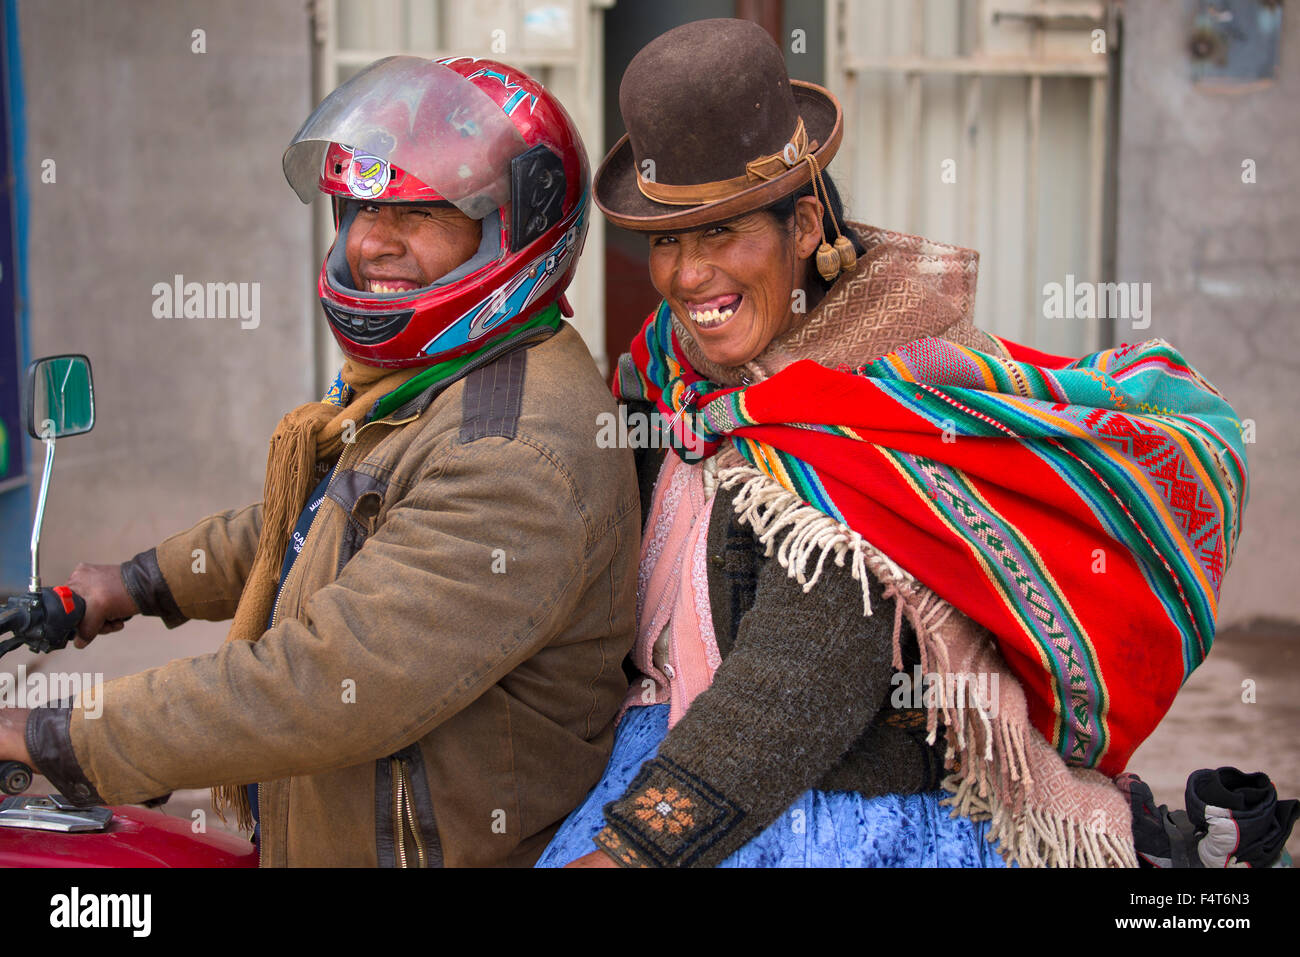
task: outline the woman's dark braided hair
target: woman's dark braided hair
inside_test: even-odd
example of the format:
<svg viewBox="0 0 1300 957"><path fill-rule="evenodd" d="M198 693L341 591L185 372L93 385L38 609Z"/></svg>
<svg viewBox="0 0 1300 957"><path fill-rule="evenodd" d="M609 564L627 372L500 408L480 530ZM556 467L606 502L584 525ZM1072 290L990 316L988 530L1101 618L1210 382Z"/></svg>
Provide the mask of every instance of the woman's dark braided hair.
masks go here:
<svg viewBox="0 0 1300 957"><path fill-rule="evenodd" d="M837 234L834 222L838 222L840 232L849 237L859 258L865 254L865 248L861 240L847 223L842 200L837 187L829 173L823 171L821 177L831 207L823 212L822 228L828 242L833 243ZM805 196L819 198L811 180L795 192L766 207L762 210L771 215L782 225L789 225L793 220L798 199ZM818 283L823 293L831 288L834 281L827 281L813 268L809 269L814 282Z"/></svg>

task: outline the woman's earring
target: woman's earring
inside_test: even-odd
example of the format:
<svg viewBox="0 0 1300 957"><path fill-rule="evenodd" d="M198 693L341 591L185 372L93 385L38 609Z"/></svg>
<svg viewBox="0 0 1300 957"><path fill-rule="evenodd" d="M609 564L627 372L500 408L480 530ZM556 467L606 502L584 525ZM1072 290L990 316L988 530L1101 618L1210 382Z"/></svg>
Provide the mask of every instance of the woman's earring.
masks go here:
<svg viewBox="0 0 1300 957"><path fill-rule="evenodd" d="M826 282L833 281L842 269L842 255L838 250L839 242L834 248L829 244L823 226L819 221L818 226L821 242L816 251L816 268Z"/></svg>
<svg viewBox="0 0 1300 957"><path fill-rule="evenodd" d="M835 228L837 239L833 248L827 243L824 222L818 224L821 230L822 242L817 252L817 268L824 281L831 282L843 271L853 271L857 263L856 253L851 241L841 233L838 222L830 206L829 197L817 163L814 157L810 155L807 159L811 170L811 180L814 197L823 202L823 206ZM817 196L819 184L821 195Z"/></svg>
<svg viewBox="0 0 1300 957"><path fill-rule="evenodd" d="M841 270L841 253L823 240L817 251L816 260L817 269L821 276L828 282L834 280Z"/></svg>
<svg viewBox="0 0 1300 957"><path fill-rule="evenodd" d="M856 253L851 241L845 236L841 234L837 239L834 245L835 250L838 254L841 267L846 271L852 271L856 268L857 260Z"/></svg>

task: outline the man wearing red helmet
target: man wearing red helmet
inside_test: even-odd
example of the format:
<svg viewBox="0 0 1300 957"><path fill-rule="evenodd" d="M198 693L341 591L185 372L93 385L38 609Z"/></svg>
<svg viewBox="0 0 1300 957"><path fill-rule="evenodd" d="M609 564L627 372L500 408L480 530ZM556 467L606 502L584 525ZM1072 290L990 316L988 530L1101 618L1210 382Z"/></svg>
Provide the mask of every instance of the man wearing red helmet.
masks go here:
<svg viewBox="0 0 1300 957"><path fill-rule="evenodd" d="M322 190L333 199L338 232L317 284L328 322L347 360L325 399L289 412L272 436L263 502L214 516L119 566L78 566L68 584L88 600L79 646L136 612L158 615L172 628L190 618L233 621L229 638L215 654L176 662L104 685L96 720L75 704L31 711L17 747L0 742L0 755L29 760L77 804L152 802L177 789L216 785L216 803L257 829L263 865L531 865L562 820L600 776L612 743L612 722L627 686L620 664L632 642L640 518L631 451L597 448L595 425L614 403L579 336L560 316L586 230L589 168L580 137L561 105L525 73L487 60L392 57L367 67L320 104L284 153L285 176L305 203Z"/></svg>

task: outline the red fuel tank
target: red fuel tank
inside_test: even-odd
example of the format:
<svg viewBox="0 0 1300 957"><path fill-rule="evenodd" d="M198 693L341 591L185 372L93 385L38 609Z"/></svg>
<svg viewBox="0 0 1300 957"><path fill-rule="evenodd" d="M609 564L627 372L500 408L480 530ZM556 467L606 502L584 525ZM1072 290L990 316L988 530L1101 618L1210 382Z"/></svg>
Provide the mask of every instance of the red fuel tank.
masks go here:
<svg viewBox="0 0 1300 957"><path fill-rule="evenodd" d="M189 820L138 807L119 806L77 810L62 804L56 796L24 795L0 801L0 867L257 867L259 854L251 841L223 832L193 833ZM81 831L69 828L95 828Z"/></svg>

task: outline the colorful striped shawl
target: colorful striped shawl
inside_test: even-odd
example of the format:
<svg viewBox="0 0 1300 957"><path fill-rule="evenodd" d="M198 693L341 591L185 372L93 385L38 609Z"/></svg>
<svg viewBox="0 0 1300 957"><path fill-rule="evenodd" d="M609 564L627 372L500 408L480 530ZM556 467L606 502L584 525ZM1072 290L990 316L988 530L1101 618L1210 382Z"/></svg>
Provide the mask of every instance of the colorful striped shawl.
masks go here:
<svg viewBox="0 0 1300 957"><path fill-rule="evenodd" d="M1168 344L1158 339L1069 360L1001 340L1010 360L935 338L919 339L854 369L831 369L805 359L752 386L726 389L701 379L689 365L672 330L670 310L663 304L647 320L623 362L616 390L620 398L649 400L668 416L687 408L672 426L674 446L684 459L710 454L729 439L747 461L815 508L856 530L929 589L993 633L1003 656L1024 687L1031 721L1068 764L1116 775L1160 721L1187 676L1202 662L1213 641L1220 585L1238 538L1248 485L1240 420L1219 393Z"/></svg>

